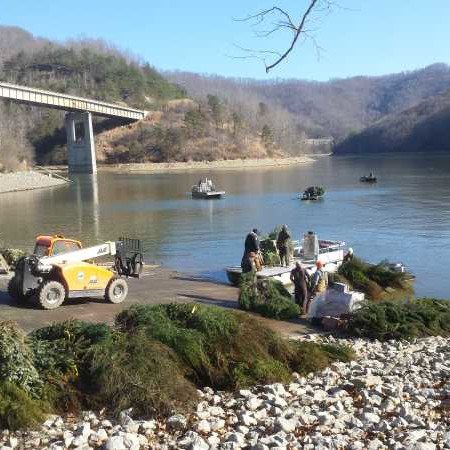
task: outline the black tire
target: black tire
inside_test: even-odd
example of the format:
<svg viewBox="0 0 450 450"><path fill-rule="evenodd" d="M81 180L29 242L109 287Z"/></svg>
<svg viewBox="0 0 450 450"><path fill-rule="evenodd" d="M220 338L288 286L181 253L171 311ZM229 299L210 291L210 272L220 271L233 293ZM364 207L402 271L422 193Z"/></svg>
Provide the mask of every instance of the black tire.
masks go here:
<svg viewBox="0 0 450 450"><path fill-rule="evenodd" d="M58 307L64 302L66 295L66 291L64 286L60 282L51 280L43 283L39 289L37 295L37 300L40 306L44 309L49 310L54 309Z"/></svg>
<svg viewBox="0 0 450 450"><path fill-rule="evenodd" d="M123 279L114 277L110 281L106 289L105 294L105 299L111 303L118 304L123 302L127 296L128 292L128 286L127 282Z"/></svg>
<svg viewBox="0 0 450 450"><path fill-rule="evenodd" d="M15 277L15 275L9 282L7 287L8 293L12 299L19 302L23 302L27 300L27 297L21 293L19 286L17 285L17 281Z"/></svg>

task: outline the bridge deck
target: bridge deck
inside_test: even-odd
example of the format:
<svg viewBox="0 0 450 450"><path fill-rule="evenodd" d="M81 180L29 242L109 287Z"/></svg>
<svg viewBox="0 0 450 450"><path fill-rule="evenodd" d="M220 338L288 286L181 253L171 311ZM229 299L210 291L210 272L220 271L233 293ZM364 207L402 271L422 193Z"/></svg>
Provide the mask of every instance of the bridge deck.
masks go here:
<svg viewBox="0 0 450 450"><path fill-rule="evenodd" d="M131 120L139 120L145 118L146 112L119 105L107 103L95 100L27 87L1 82L0 83L0 98L6 98L21 103L58 109L67 111L86 112L90 112L95 115L111 118L121 118Z"/></svg>

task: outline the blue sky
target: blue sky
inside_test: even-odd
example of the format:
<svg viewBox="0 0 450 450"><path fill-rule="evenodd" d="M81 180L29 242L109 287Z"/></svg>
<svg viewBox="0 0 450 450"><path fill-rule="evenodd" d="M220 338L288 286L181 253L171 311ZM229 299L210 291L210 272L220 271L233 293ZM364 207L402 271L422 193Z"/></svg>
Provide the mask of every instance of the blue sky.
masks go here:
<svg viewBox="0 0 450 450"><path fill-rule="evenodd" d="M450 0L339 0L340 8L319 21L315 35L323 51L319 61L311 42L299 46L287 61L266 76L262 61L235 59L229 57L243 55L234 44L249 48L272 49L283 49L290 37L286 35L273 35L269 41L254 38L251 25L233 20L264 8L276 5L289 10L294 18L299 16L308 0L229 0L225 1L203 0L184 1L180 0L78 0L59 2L52 0L0 0L0 24L15 25L26 29L36 35L59 40L82 36L105 39L121 48L132 51L159 69L175 69L237 77L270 78L296 78L322 80L355 75L377 75L415 69L437 62L450 63Z"/></svg>

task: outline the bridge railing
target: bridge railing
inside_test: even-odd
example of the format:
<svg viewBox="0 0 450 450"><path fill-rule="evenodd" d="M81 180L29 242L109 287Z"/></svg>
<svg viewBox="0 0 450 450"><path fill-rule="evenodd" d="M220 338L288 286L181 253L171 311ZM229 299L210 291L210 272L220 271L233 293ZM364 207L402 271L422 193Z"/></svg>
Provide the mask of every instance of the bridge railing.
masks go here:
<svg viewBox="0 0 450 450"><path fill-rule="evenodd" d="M145 118L146 112L128 107L80 97L23 86L0 82L0 97L12 100L17 102L47 107L69 111L77 111L90 112L95 115L112 118L117 117L132 120L139 120Z"/></svg>

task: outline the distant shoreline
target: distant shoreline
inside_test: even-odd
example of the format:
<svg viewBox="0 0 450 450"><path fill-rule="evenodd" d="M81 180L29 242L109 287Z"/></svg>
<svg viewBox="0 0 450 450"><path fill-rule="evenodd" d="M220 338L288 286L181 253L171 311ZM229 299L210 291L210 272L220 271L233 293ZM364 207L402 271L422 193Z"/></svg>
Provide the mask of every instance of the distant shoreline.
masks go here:
<svg viewBox="0 0 450 450"><path fill-rule="evenodd" d="M108 165L98 165L98 171L122 172L131 173L160 173L176 171L193 170L243 170L268 167L272 168L281 167L286 167L292 165L310 164L316 160L310 156L300 156L296 157L279 158L247 159L222 160L212 161L186 162L160 163L132 163ZM316 156L329 156L327 155L313 155Z"/></svg>
<svg viewBox="0 0 450 450"><path fill-rule="evenodd" d="M21 171L9 173L0 173L0 194L6 193L26 191L53 187L57 186L66 185L67 181L50 174L46 174L31 170L29 171Z"/></svg>

